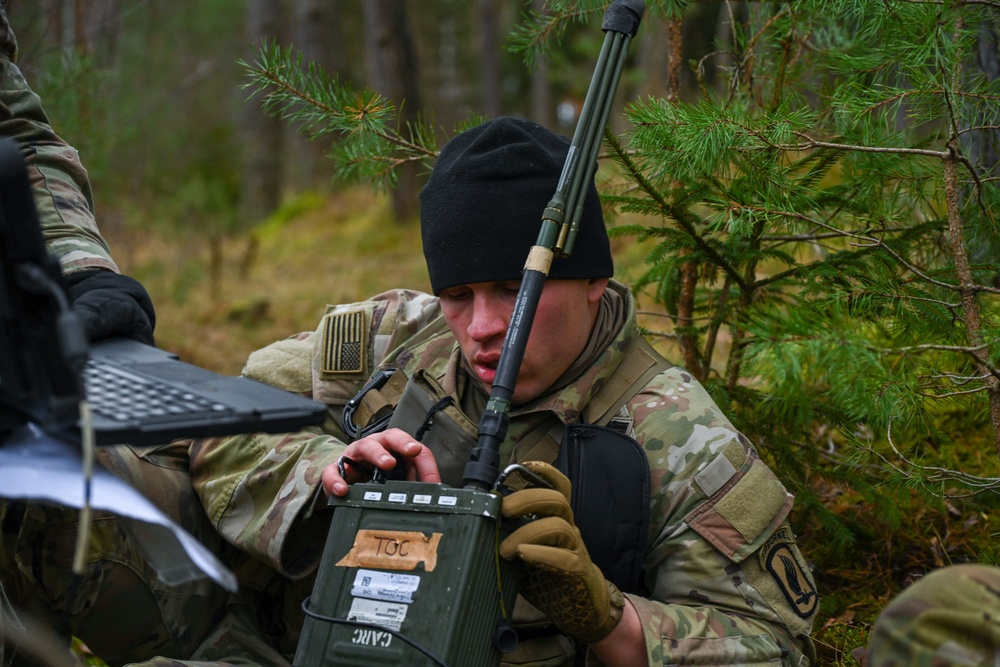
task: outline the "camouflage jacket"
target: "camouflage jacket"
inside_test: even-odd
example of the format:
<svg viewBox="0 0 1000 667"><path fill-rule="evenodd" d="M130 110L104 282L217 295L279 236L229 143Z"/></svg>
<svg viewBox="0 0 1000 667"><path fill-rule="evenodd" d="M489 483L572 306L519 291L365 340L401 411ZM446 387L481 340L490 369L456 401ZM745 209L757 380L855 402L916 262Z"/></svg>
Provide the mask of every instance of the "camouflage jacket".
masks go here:
<svg viewBox="0 0 1000 667"><path fill-rule="evenodd" d="M57 135L51 126L39 98L30 88L14 61L17 53L16 39L10 28L4 7L0 3L0 136L11 137L19 143L26 162L48 250L59 258L63 271L68 272L89 268L101 268L118 272L118 268L112 259L106 242L99 233L94 217L92 196L89 178L76 150Z"/></svg>
<svg viewBox="0 0 1000 667"><path fill-rule="evenodd" d="M818 604L814 583L785 518L793 500L746 439L726 419L697 380L681 368L673 367L659 374L626 403L636 439L647 453L651 475L651 518L643 571L649 598L629 596L642 619L650 664L808 665L812 651L808 636ZM331 404L331 418L323 431L285 435L256 435L196 442L192 451L192 478L211 520L228 541L291 578L312 577L326 537L321 515L309 515L324 466L334 463L346 445L337 414L377 367L397 366L459 399L468 382L455 338L440 323L437 299L411 291L392 291L364 302L330 308L317 330L280 341L250 356L244 374ZM518 440L541 421L555 417L567 424L580 419L597 389L616 376L628 338L639 335L632 300L625 286L611 283L628 301L628 319L615 339L585 373L568 386L513 409L501 463L535 457L517 449ZM453 405L451 418L468 424L474 434L477 422ZM422 336L429 326L436 334Z"/></svg>

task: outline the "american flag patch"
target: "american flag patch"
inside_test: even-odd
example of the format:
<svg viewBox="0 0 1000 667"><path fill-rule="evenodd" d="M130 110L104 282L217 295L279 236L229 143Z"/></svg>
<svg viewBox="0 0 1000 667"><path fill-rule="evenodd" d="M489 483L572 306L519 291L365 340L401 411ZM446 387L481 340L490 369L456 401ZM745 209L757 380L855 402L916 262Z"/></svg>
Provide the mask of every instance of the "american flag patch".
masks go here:
<svg viewBox="0 0 1000 667"><path fill-rule="evenodd" d="M322 372L327 373L362 373L365 368L365 349L366 317L363 311L329 314L325 319L323 338L323 363Z"/></svg>

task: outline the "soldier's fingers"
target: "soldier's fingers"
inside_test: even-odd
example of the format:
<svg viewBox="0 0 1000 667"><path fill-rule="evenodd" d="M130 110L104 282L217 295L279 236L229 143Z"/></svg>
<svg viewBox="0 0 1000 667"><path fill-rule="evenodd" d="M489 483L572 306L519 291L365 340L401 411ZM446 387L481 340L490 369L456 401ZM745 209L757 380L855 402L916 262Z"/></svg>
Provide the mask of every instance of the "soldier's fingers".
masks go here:
<svg viewBox="0 0 1000 667"><path fill-rule="evenodd" d="M552 488L556 490L568 499L571 497L571 484L568 478L560 471L550 464L539 461L528 461L523 463L524 466L547 481Z"/></svg>
<svg viewBox="0 0 1000 667"><path fill-rule="evenodd" d="M563 558L570 551L574 552L578 549L579 533L564 520L554 517L546 517L527 524L519 528L500 543L499 552L501 556L508 559L517 556L528 562L546 563L548 558L554 558L559 552L563 552Z"/></svg>
<svg viewBox="0 0 1000 667"><path fill-rule="evenodd" d="M378 441L385 451L396 455L387 459L381 458L374 463L384 470L391 470L397 463L397 459L404 461L407 466L407 479L418 479L422 481L435 483L440 482L440 474L433 454L428 448L417 441L408 433L400 429L387 429L386 431L372 435L370 438Z"/></svg>
<svg viewBox="0 0 1000 667"><path fill-rule="evenodd" d="M346 494L348 490L348 482L340 475L337 464L327 466L322 470L321 475L322 484L324 489L328 494L336 496L342 496Z"/></svg>
<svg viewBox="0 0 1000 667"><path fill-rule="evenodd" d="M408 463L410 464L410 470L415 472L416 479L424 482L435 483L441 482L440 473L434 456L429 448L419 443L413 443L417 446L409 449Z"/></svg>
<svg viewBox="0 0 1000 667"><path fill-rule="evenodd" d="M528 515L535 515L559 517L569 523L573 523L573 515L567 499L559 491L552 489L530 488L517 491L503 498L501 509L502 515L506 518L518 518Z"/></svg>
<svg viewBox="0 0 1000 667"><path fill-rule="evenodd" d="M391 467L396 464L393 456L376 440L366 438L353 443L346 448L336 464L326 466L321 473L321 481L326 492L331 495L342 496L346 494L350 484L366 481L371 478L372 472L378 467Z"/></svg>
<svg viewBox="0 0 1000 667"><path fill-rule="evenodd" d="M413 437L398 429L392 429L360 439L349 445L343 454L354 461L387 470L391 470L397 464L393 451L405 455L405 450L410 443L414 443Z"/></svg>
<svg viewBox="0 0 1000 667"><path fill-rule="evenodd" d="M328 493L339 496L346 494L348 485L369 480L374 469L391 470L397 465L397 456L406 463L408 470L407 478L434 483L441 482L440 475L434 456L428 448L413 439L411 435L399 429L389 429L351 443L345 450L339 464L326 467L321 474L324 487Z"/></svg>

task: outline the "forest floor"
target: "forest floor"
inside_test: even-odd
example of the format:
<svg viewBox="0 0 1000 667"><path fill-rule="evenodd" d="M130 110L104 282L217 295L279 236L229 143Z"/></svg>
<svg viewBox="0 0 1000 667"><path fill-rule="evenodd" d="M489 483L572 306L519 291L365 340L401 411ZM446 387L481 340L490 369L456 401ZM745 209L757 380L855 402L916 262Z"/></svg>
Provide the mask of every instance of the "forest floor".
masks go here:
<svg viewBox="0 0 1000 667"><path fill-rule="evenodd" d="M146 284L157 307L156 343L187 361L236 375L250 352L269 343L316 326L326 305L360 300L393 287L428 290L417 224L393 224L386 199L359 188L327 197L301 197L247 237L214 243L165 235L154 231L106 230L120 267ZM803 552L814 565L823 603L814 629L821 665L859 665L851 651L866 644L871 621L892 595L915 576L946 563L971 560L996 538L1000 525L996 512L978 511L974 505L956 503L922 509L920 503L908 522L892 531L874 532L857 543L849 556L833 550L802 516L795 526ZM854 517L879 515L880 508L867 506L856 496L817 475L812 488L830 511ZM614 240L618 279L628 282L640 270L646 249L631 240ZM651 308L652 300L639 298L640 309Z"/></svg>

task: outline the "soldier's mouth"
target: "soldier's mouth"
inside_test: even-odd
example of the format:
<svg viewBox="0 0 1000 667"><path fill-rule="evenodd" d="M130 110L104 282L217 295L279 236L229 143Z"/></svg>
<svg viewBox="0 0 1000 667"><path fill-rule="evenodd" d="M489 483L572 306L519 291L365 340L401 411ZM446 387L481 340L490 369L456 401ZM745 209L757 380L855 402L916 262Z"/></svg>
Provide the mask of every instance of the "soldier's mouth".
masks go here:
<svg viewBox="0 0 1000 667"><path fill-rule="evenodd" d="M475 370L481 381L487 384L492 384L495 377L498 364L498 360L488 361L477 360L474 365Z"/></svg>

